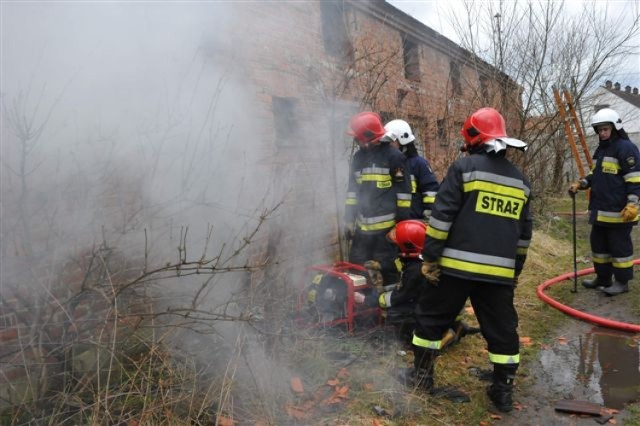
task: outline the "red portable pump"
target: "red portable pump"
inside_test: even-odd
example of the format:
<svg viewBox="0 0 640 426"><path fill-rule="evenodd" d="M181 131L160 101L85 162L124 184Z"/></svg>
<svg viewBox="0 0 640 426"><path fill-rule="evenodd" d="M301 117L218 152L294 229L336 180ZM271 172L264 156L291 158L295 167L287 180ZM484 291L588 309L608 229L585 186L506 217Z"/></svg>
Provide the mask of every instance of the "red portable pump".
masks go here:
<svg viewBox="0 0 640 426"><path fill-rule="evenodd" d="M346 326L347 331L352 332L357 325L361 324L369 326L382 323L382 312L378 306L368 306L361 301L375 290L368 279L366 270L363 266L346 262L338 262L332 265L328 264L317 265L306 267L301 283L297 311L297 319L300 326L317 327L332 327L342 325Z"/></svg>

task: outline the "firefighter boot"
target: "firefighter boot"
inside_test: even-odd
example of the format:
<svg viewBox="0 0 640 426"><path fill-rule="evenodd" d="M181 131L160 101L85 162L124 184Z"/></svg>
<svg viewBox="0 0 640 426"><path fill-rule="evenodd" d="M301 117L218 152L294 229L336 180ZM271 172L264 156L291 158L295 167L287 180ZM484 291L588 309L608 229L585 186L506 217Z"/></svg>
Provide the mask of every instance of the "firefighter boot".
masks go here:
<svg viewBox="0 0 640 426"><path fill-rule="evenodd" d="M413 346L414 358L414 368L402 368L398 373L398 378L401 383L407 387L415 388L429 393L433 387L433 375L435 359L439 353L434 350L430 350L415 346Z"/></svg>
<svg viewBox="0 0 640 426"><path fill-rule="evenodd" d="M614 280L612 285L602 290L607 296L613 296L628 292L628 290L629 292L628 283L623 281Z"/></svg>
<svg viewBox="0 0 640 426"><path fill-rule="evenodd" d="M583 287L587 288L588 289L594 289L598 287L609 287L612 285L611 278L606 278L596 277L592 279L587 279L582 282Z"/></svg>
<svg viewBox="0 0 640 426"><path fill-rule="evenodd" d="M426 392L435 397L443 397L455 403L469 402L470 398L467 394L453 387L434 387L434 373L436 357L439 355L439 351L414 346L414 363L413 386L416 388Z"/></svg>
<svg viewBox="0 0 640 426"><path fill-rule="evenodd" d="M487 393L490 399L498 410L502 412L510 412L513 408L512 390L516 371L518 367L518 364L494 364L493 378L493 382L487 389Z"/></svg>

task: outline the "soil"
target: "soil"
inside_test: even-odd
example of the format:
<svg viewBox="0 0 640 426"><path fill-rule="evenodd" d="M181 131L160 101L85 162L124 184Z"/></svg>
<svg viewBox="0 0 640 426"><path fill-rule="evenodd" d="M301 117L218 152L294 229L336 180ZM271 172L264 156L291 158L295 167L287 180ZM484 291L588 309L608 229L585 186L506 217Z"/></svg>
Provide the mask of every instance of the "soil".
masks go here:
<svg viewBox="0 0 640 426"><path fill-rule="evenodd" d="M639 421L637 411L633 413L628 410L626 404L640 401L640 357L639 344L640 336L599 327L567 316L567 322L556 331L553 343L543 346L537 360L529 366L529 374L516 385L515 401L517 409L503 417L494 424L526 425L594 425L596 417L561 412L554 409L559 400L585 401L602 405L605 414L612 415L614 424L624 424L630 420ZM631 283L631 292L614 297L607 297L598 290L586 290L578 283L578 292L572 295L568 305L584 312L603 317L636 324L640 322L632 310L631 301L640 296L640 280ZM573 288L572 282L564 286Z"/></svg>

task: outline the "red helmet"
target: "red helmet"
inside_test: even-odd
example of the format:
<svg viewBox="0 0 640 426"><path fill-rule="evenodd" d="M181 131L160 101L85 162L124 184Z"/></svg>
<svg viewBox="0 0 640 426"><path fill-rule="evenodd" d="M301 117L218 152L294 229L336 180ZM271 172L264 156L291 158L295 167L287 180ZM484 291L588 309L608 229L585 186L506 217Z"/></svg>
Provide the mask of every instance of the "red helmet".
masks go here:
<svg viewBox="0 0 640 426"><path fill-rule="evenodd" d="M398 223L394 229L388 234L390 240L399 246L402 255L419 255L422 251L426 235L427 225L423 222L419 220L406 220Z"/></svg>
<svg viewBox="0 0 640 426"><path fill-rule="evenodd" d="M465 122L461 130L461 134L468 145L473 146L480 145L492 139L507 137L505 120L501 114L493 108L486 107L478 110L469 116Z"/></svg>
<svg viewBox="0 0 640 426"><path fill-rule="evenodd" d="M377 113L366 111L357 114L350 119L350 126L351 130L347 133L355 138L360 145L377 144L381 138L385 135L385 130L380 116Z"/></svg>

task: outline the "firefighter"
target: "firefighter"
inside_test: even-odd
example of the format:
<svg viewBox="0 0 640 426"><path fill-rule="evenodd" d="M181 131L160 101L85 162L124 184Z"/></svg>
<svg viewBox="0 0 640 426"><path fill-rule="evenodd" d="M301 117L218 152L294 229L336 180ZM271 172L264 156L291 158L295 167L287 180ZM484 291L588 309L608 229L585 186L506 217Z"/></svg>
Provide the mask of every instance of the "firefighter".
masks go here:
<svg viewBox="0 0 640 426"><path fill-rule="evenodd" d="M431 213L431 207L435 198L439 185L436 177L431 169L429 162L424 158L419 155L415 143L415 137L409 124L403 120L396 119L389 122L385 125L386 136L392 139L391 145L403 152L406 158L406 169L407 173L410 177L412 197L411 208L411 219L428 220Z"/></svg>
<svg viewBox="0 0 640 426"><path fill-rule="evenodd" d="M425 277L421 273L422 258L421 254L426 235L427 226L423 221L413 219L400 222L388 233L387 238L399 247L402 270L401 280L394 288L380 293L375 302L381 308L385 310L387 323L399 323L400 335L404 337L405 332L409 332L408 336L412 336L415 325L415 308L421 291L427 284ZM461 321L462 312L444 333L443 338L443 348L459 341L462 337L479 332L480 330L469 326Z"/></svg>
<svg viewBox="0 0 640 426"><path fill-rule="evenodd" d="M396 262L398 254L397 246L386 239L386 235L398 222L409 218L411 199L410 181L405 178L405 157L396 149L391 146L389 138L384 138L385 130L379 115L373 112L365 111L351 117L349 135L353 136L360 148L354 155L351 162L345 212L345 227L347 239L351 239L351 247L349 255L349 262L364 265L369 270L377 290L382 291L383 282L389 284L399 282L399 271Z"/></svg>
<svg viewBox="0 0 640 426"><path fill-rule="evenodd" d="M593 155L594 166L587 176L570 185L569 194L574 197L578 190L591 189L588 209L590 210L589 222L592 226L590 237L592 256L596 277L583 281L582 285L589 289L601 288L607 296L615 296L629 291L628 283L633 277L633 246L631 236L632 227L638 223L638 208L640 193L640 156L638 148L630 140L623 128L620 116L613 109L603 108L592 117L592 126L599 138L599 144Z"/></svg>
<svg viewBox="0 0 640 426"><path fill-rule="evenodd" d="M461 130L468 155L455 161L448 170L436 196L424 246L422 272L430 284L423 289L416 309L417 323L413 338L414 356L413 385L438 396L439 388L434 387L434 364L442 345L443 333L470 298L483 335L488 345L489 360L493 363L492 383L487 390L488 396L498 410L505 412L512 411L512 387L519 360L518 316L513 301L515 288L524 264L532 232L532 221L529 205L531 195L528 180L505 156L508 147L526 150L525 142L507 137L505 122L501 114L493 108L481 108L467 118Z"/></svg>

